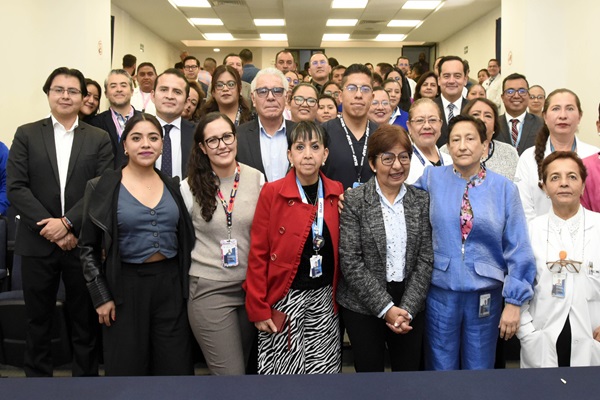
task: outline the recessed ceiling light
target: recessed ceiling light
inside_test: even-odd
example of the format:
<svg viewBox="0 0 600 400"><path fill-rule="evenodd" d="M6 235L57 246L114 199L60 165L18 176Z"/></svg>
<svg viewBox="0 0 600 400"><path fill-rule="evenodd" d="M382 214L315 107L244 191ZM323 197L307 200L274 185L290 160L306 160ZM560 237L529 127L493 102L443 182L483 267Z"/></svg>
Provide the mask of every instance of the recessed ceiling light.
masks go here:
<svg viewBox="0 0 600 400"><path fill-rule="evenodd" d="M220 53L220 48L214 48L213 51L218 53L219 51Z"/></svg>
<svg viewBox="0 0 600 400"><path fill-rule="evenodd" d="M349 40L349 38L350 34L324 34L322 38L322 41L345 41Z"/></svg>
<svg viewBox="0 0 600 400"><path fill-rule="evenodd" d="M403 5L402 9L416 9L431 10L435 9L440 5L441 1L427 1L413 0L409 0Z"/></svg>
<svg viewBox="0 0 600 400"><path fill-rule="evenodd" d="M208 0L170 0L168 1L178 7L200 8L210 8L211 6L208 2Z"/></svg>
<svg viewBox="0 0 600 400"><path fill-rule="evenodd" d="M283 19L254 19L254 24L257 26L285 26L285 20Z"/></svg>
<svg viewBox="0 0 600 400"><path fill-rule="evenodd" d="M402 34L380 34L374 39L377 41L402 41L405 39L406 35Z"/></svg>
<svg viewBox="0 0 600 400"><path fill-rule="evenodd" d="M392 20L388 23L387 27L413 27L418 25L421 21L419 20Z"/></svg>
<svg viewBox="0 0 600 400"><path fill-rule="evenodd" d="M261 40L272 41L287 41L287 34L260 34Z"/></svg>
<svg viewBox="0 0 600 400"><path fill-rule="evenodd" d="M334 8L343 8L347 9L356 8L363 8L367 6L368 0L333 0L332 3L331 7Z"/></svg>
<svg viewBox="0 0 600 400"><path fill-rule="evenodd" d="M223 23L220 19L216 18L189 18L190 22L195 25L208 26L221 26L224 24Z"/></svg>
<svg viewBox="0 0 600 400"><path fill-rule="evenodd" d="M204 36L206 40L213 40L217 41L222 40L234 40L234 37L229 33L203 33L203 37Z"/></svg>
<svg viewBox="0 0 600 400"><path fill-rule="evenodd" d="M356 19L328 19L326 25L327 26L354 26L357 24L358 20Z"/></svg>

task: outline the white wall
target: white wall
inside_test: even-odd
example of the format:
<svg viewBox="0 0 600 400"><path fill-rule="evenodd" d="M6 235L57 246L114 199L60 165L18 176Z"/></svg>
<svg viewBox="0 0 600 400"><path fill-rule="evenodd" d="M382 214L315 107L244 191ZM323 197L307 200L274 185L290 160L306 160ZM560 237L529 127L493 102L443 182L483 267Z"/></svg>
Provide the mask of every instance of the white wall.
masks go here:
<svg viewBox="0 0 600 400"><path fill-rule="evenodd" d="M554 0L502 0L502 56L503 74L520 72L526 75L530 84L539 84L545 88L547 93L555 89L565 87L574 91L580 98L583 110L583 117L579 128L581 140L600 147L600 139L596 133L595 122L598 118L598 105L600 98L598 81L600 60L600 49L597 42L598 15L600 15L600 2L583 0L570 0L567 7L564 1ZM535 21L527 24L523 21Z"/></svg>
<svg viewBox="0 0 600 400"><path fill-rule="evenodd" d="M442 56L451 55L455 55L468 60L470 67L470 78L476 79L478 71L483 68L487 68L489 59L495 58L495 40L496 20L502 16L501 7L498 8L485 15L472 24L443 41L438 44L438 55ZM465 46L468 47L468 54L464 53Z"/></svg>
<svg viewBox="0 0 600 400"><path fill-rule="evenodd" d="M10 147L16 128L23 124L45 118L49 113L47 97L42 91L42 87L49 74L57 67L65 66L80 69L87 78L100 79L110 67L110 0L96 0L92 1L70 0L42 1L36 0L21 0L17 1L3 1L0 13L0 52L4 60L0 65L0 74L3 78L0 102L4 124L3 128L0 132L0 140ZM98 53L99 42L103 48L102 54Z"/></svg>
<svg viewBox="0 0 600 400"><path fill-rule="evenodd" d="M115 17L113 60L112 64L112 68L122 68L122 59L125 54L132 54L137 57L137 64L144 62L152 62L159 73L168 68L173 67L176 62L180 61L179 56L180 50L158 36L147 27L132 18L129 14L113 4L111 6L111 15ZM140 44L144 45L144 51L140 51Z"/></svg>

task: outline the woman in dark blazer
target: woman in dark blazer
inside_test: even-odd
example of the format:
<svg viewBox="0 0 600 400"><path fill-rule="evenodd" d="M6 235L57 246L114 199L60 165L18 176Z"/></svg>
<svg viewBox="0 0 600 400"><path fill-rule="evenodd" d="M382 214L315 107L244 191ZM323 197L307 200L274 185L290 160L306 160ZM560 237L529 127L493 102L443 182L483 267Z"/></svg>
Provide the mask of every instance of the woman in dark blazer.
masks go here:
<svg viewBox="0 0 600 400"><path fill-rule="evenodd" d="M340 266L342 274L338 287L336 299L342 308L342 315L353 349L355 368L357 372L369 372L384 371L384 357L387 343L393 371L417 370L420 366L424 320L422 313L432 274L433 257L428 194L403 183L409 173L412 150L410 140L399 126L387 125L377 129L369 139L368 152L369 164L376 174L367 183L346 193L343 210L340 217Z"/></svg>
<svg viewBox="0 0 600 400"><path fill-rule="evenodd" d="M179 189L178 179L170 178L153 167L162 150L162 127L153 115L141 113L133 116L126 125L121 138L128 161L127 166L117 170L108 170L99 177L88 182L84 198L83 222L79 242L84 276L100 323L103 327L104 358L106 375L192 375L191 338L186 309L186 299L188 291L188 271L190 267L194 235L191 221Z"/></svg>

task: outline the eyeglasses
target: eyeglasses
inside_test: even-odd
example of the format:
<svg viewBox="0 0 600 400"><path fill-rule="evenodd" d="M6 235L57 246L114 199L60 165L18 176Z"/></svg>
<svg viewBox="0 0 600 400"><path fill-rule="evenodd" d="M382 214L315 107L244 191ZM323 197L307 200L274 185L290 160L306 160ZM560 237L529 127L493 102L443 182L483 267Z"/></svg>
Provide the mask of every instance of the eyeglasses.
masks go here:
<svg viewBox="0 0 600 400"><path fill-rule="evenodd" d="M571 260L559 260L557 261L551 261L546 263L547 266L550 272L556 273L560 273L564 267L568 272L575 273L579 273L582 263L583 262Z"/></svg>
<svg viewBox="0 0 600 400"><path fill-rule="evenodd" d="M407 152L402 152L397 155L393 153L389 152L385 152L378 155L381 159L381 163L386 166L392 166L397 158L401 165L406 165L410 164L411 159L411 155Z"/></svg>
<svg viewBox="0 0 600 400"><path fill-rule="evenodd" d="M544 100L545 98L545 96L544 95L540 95L534 96L536 95L531 95L528 97L532 100Z"/></svg>
<svg viewBox="0 0 600 400"><path fill-rule="evenodd" d="M409 121L414 125L418 127L423 125L427 122L430 125L434 125L440 123L442 120L439 118L433 117L429 117L431 118L416 118Z"/></svg>
<svg viewBox="0 0 600 400"><path fill-rule="evenodd" d="M219 137L212 137L206 140L205 141L206 146L210 148L211 149L217 149L219 146L221 140L225 145L230 145L234 143L235 139L235 134L232 132L225 132L222 137L218 138Z"/></svg>
<svg viewBox="0 0 600 400"><path fill-rule="evenodd" d="M286 78L289 83L293 83L295 85L299 84L299 80L298 79L294 79L287 77Z"/></svg>
<svg viewBox="0 0 600 400"><path fill-rule="evenodd" d="M273 97L277 98L282 97L285 91L286 90L282 87L278 87L270 88L263 87L255 89L255 93L256 93L258 97L263 98L268 97L269 92L271 92L273 96Z"/></svg>
<svg viewBox="0 0 600 400"><path fill-rule="evenodd" d="M69 96L75 96L82 93L81 90L73 88L54 87L49 89L49 91L59 96L66 92Z"/></svg>
<svg viewBox="0 0 600 400"><path fill-rule="evenodd" d="M322 59L324 60L315 60L311 62L312 67L313 66L324 65L328 64L328 60Z"/></svg>
<svg viewBox="0 0 600 400"><path fill-rule="evenodd" d="M366 85L359 86L352 84L350 84L345 87L345 89L352 93L356 93L358 89L363 94L369 94L372 92L372 88L370 86Z"/></svg>
<svg viewBox="0 0 600 400"><path fill-rule="evenodd" d="M384 101L373 100L371 104L372 106L377 107L380 105L384 107L386 107L390 105L389 101L383 100Z"/></svg>
<svg viewBox="0 0 600 400"><path fill-rule="evenodd" d="M313 107L318 103L317 99L312 97L294 96L293 99L296 105L300 106L306 102L306 103L309 107Z"/></svg>
<svg viewBox="0 0 600 400"><path fill-rule="evenodd" d="M523 88L515 89L511 89L506 89L504 92L505 95L509 96L513 96L517 93L521 96L525 96L529 93L528 89Z"/></svg>
<svg viewBox="0 0 600 400"><path fill-rule="evenodd" d="M397 76L390 78L396 81L400 81L401 79L401 77L400 76Z"/></svg>
<svg viewBox="0 0 600 400"><path fill-rule="evenodd" d="M324 94L329 95L337 99L341 93L341 91L324 91Z"/></svg>
<svg viewBox="0 0 600 400"><path fill-rule="evenodd" d="M186 70L191 71L195 70L199 68L197 65L186 65L188 66L184 66L185 71Z"/></svg>
<svg viewBox="0 0 600 400"><path fill-rule="evenodd" d="M231 89L235 88L237 84L235 81L231 80L226 82L218 81L216 82L215 86L216 90L220 90L219 91L223 90L226 85L227 87L227 88Z"/></svg>

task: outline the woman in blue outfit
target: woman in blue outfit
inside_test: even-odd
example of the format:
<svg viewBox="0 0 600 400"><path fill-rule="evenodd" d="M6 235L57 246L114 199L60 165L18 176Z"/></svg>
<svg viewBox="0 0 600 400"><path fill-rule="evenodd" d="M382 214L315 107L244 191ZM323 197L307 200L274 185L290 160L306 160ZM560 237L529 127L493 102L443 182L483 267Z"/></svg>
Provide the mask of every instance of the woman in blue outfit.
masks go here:
<svg viewBox="0 0 600 400"><path fill-rule="evenodd" d="M486 129L484 123L469 116L458 116L450 121L448 149L453 160L453 166L426 169L415 185L429 192L434 255L434 266L431 285L426 302L426 327L425 360L427 369L434 370L467 369L486 369L494 367L497 334L508 341L518 330L521 305L533 296L532 283L536 273L535 263L526 226L526 221L516 186L506 178L484 168L480 162L487 150ZM502 311L503 297L506 305Z"/></svg>

